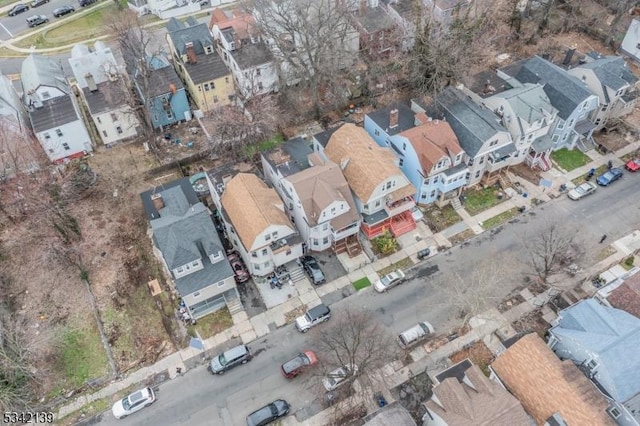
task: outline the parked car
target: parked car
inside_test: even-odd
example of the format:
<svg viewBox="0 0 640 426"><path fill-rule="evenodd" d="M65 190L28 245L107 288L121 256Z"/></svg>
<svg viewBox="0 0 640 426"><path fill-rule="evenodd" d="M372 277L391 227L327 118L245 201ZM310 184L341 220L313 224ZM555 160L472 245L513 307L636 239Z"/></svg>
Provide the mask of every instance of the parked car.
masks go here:
<svg viewBox="0 0 640 426"><path fill-rule="evenodd" d="M305 333L315 326L321 323L329 320L331 316L331 312L329 307L323 304L317 306L308 310L303 316L296 318L295 325L299 332Z"/></svg>
<svg viewBox="0 0 640 426"><path fill-rule="evenodd" d="M54 17L60 17L73 12L75 11L74 7L73 7L69 5L64 5L64 6L54 9L53 14Z"/></svg>
<svg viewBox="0 0 640 426"><path fill-rule="evenodd" d="M79 5L82 7L84 7L92 4L98 1L96 0L79 0Z"/></svg>
<svg viewBox="0 0 640 426"><path fill-rule="evenodd" d="M384 276L378 280L374 284L374 289L378 292L385 292L389 289L399 284L405 280L405 273L401 270L396 270Z"/></svg>
<svg viewBox="0 0 640 426"><path fill-rule="evenodd" d="M358 368L355 364L350 366L344 366L330 372L327 376L322 379L322 383L327 391L331 391L348 382L347 378L348 379L352 377L358 372Z"/></svg>
<svg viewBox="0 0 640 426"><path fill-rule="evenodd" d="M319 285L325 283L326 279L323 273L317 260L312 256L307 256L302 257L301 261L303 268L310 278L314 285Z"/></svg>
<svg viewBox="0 0 640 426"><path fill-rule="evenodd" d="M597 186L592 182L587 181L569 191L567 195L570 199L574 200L578 200L584 197L592 194L597 190Z"/></svg>
<svg viewBox="0 0 640 426"><path fill-rule="evenodd" d="M418 260L422 260L430 256L431 253L430 248L425 248L421 250L420 249L417 253L417 256Z"/></svg>
<svg viewBox="0 0 640 426"><path fill-rule="evenodd" d="M234 257L230 256L229 258L230 264L233 270L235 275L235 279L237 283L242 283L248 281L251 277L245 266L240 259L239 256Z"/></svg>
<svg viewBox="0 0 640 426"><path fill-rule="evenodd" d="M640 168L640 158L635 158L626 163L625 168L631 172L637 172Z"/></svg>
<svg viewBox="0 0 640 426"><path fill-rule="evenodd" d="M156 401L156 396L152 388L146 387L130 394L115 403L112 408L112 413L116 419L122 419L152 404Z"/></svg>
<svg viewBox="0 0 640 426"><path fill-rule="evenodd" d="M14 16L21 13L25 12L29 10L29 6L25 4L21 3L18 3L11 8L8 13L8 16Z"/></svg>
<svg viewBox="0 0 640 426"><path fill-rule="evenodd" d="M288 402L282 399L278 399L248 415L246 420L248 426L261 426L266 425L288 414L290 409Z"/></svg>
<svg viewBox="0 0 640 426"><path fill-rule="evenodd" d="M244 345L240 345L226 351L223 353L216 356L212 359L208 368L211 373L220 375L238 365L247 363L252 359L252 355L248 347Z"/></svg>
<svg viewBox="0 0 640 426"><path fill-rule="evenodd" d="M411 212L413 219L415 222L419 222L423 220L424 216L421 210L416 206L412 208Z"/></svg>
<svg viewBox="0 0 640 426"><path fill-rule="evenodd" d="M398 342L401 347L405 349L410 347L415 344L426 339L428 337L434 333L434 328L429 322L423 321L399 334L398 337Z"/></svg>
<svg viewBox="0 0 640 426"><path fill-rule="evenodd" d="M597 184L603 186L607 186L612 183L622 178L623 174L622 170L618 168L611 168L611 169L599 176L596 180Z"/></svg>
<svg viewBox="0 0 640 426"><path fill-rule="evenodd" d="M281 371L284 376L289 379L294 378L307 368L314 365L319 361L315 353L311 351L306 351L305 353L300 353L293 358L286 362L281 365Z"/></svg>
<svg viewBox="0 0 640 426"><path fill-rule="evenodd" d="M29 27L35 27L46 23L49 22L48 18L44 15L35 15L26 19L27 23Z"/></svg>
<svg viewBox="0 0 640 426"><path fill-rule="evenodd" d="M45 4L49 2L49 0L33 0L31 4L31 7L35 7L34 8Z"/></svg>

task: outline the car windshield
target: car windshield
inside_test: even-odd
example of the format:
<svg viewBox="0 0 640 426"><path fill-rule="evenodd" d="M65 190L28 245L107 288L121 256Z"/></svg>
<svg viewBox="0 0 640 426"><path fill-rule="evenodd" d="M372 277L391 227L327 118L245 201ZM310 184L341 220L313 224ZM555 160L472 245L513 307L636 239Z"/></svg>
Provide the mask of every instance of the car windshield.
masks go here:
<svg viewBox="0 0 640 426"><path fill-rule="evenodd" d="M603 179L610 180L612 179L614 175L613 174L612 172L607 172L603 175Z"/></svg>
<svg viewBox="0 0 640 426"><path fill-rule="evenodd" d="M219 363L223 366L227 364L227 361L224 355L225 354L220 354L218 358Z"/></svg>
<svg viewBox="0 0 640 426"><path fill-rule="evenodd" d="M122 405L124 409L125 410L129 410L131 406L128 395L127 397L123 398L122 401Z"/></svg>
<svg viewBox="0 0 640 426"><path fill-rule="evenodd" d="M578 194L583 194L587 192L589 187L585 185L581 185L576 188L576 192L580 193Z"/></svg>
<svg viewBox="0 0 640 426"><path fill-rule="evenodd" d="M388 286L393 280L394 279L393 275L389 274L390 275L385 275L381 280L381 281L384 286Z"/></svg>

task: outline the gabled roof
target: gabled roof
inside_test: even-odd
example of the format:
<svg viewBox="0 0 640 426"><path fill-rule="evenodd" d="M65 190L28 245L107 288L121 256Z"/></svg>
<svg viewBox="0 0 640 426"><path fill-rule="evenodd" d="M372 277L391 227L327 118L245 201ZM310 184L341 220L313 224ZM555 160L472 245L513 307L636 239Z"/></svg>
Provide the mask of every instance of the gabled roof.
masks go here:
<svg viewBox="0 0 640 426"><path fill-rule="evenodd" d="M34 53L32 53L22 62L21 73L21 78L23 89L25 95L32 90L36 90L41 86L48 86L55 87L65 93L70 93L70 88L65 78L62 66L60 62L52 58Z"/></svg>
<svg viewBox="0 0 640 426"><path fill-rule="evenodd" d="M464 372L465 380L459 380L454 377L447 378L433 388L434 398L425 403L427 408L442 419L449 426L465 426L524 425L529 424L530 419L517 399L496 382L491 380L484 375L478 366L473 365Z"/></svg>
<svg viewBox="0 0 640 426"><path fill-rule="evenodd" d="M280 172L283 178L300 172L310 167L308 156L314 152L305 139L297 137L284 142L278 146L266 152L263 152L262 155L273 168Z"/></svg>
<svg viewBox="0 0 640 426"><path fill-rule="evenodd" d="M375 111L368 113L367 116L390 136L403 132L414 127L415 125L415 115L407 103L397 102L384 108L378 109ZM391 110L398 110L398 124L391 128L390 125Z"/></svg>
<svg viewBox="0 0 640 426"><path fill-rule="evenodd" d="M640 319L640 274L635 274L628 278L617 288L611 292L607 298L607 301L615 308L623 310Z"/></svg>
<svg viewBox="0 0 640 426"><path fill-rule="evenodd" d="M293 228L282 208L282 202L274 189L270 188L254 174L244 173L238 173L226 184L221 199L221 203L241 241L247 250L251 250L258 235L271 225L280 225Z"/></svg>
<svg viewBox="0 0 640 426"><path fill-rule="evenodd" d="M402 172L395 163L395 156L387 149L378 146L363 128L350 124L345 124L333 133L324 151L326 156L332 161L339 165L352 190L364 204L369 200L377 186L394 175L404 176ZM413 192L415 195L415 188L409 184Z"/></svg>
<svg viewBox="0 0 640 426"><path fill-rule="evenodd" d="M149 81L149 94L152 98L166 94L172 91L172 85L178 90L184 90L184 85L173 67L168 66L151 71Z"/></svg>
<svg viewBox="0 0 640 426"><path fill-rule="evenodd" d="M186 43L193 43L194 52L198 55L205 54L205 47L209 46L213 46L213 39L205 23L198 23L197 21L188 19L186 24L180 21L175 18L171 18L167 24L167 31L179 55L183 55L187 53Z"/></svg>
<svg viewBox="0 0 640 426"><path fill-rule="evenodd" d="M187 61L183 65L194 83L199 84L230 75L230 71L215 49L211 54L205 54L197 55L197 63L193 64Z"/></svg>
<svg viewBox="0 0 640 426"><path fill-rule="evenodd" d="M265 43L260 42L258 43L246 43L241 46L241 48L229 52L241 70L248 69L272 62L274 57L272 52Z"/></svg>
<svg viewBox="0 0 640 426"><path fill-rule="evenodd" d="M469 156L475 157L484 144L499 133L507 131L498 121L496 116L487 109L476 104L459 90L451 87L447 87L435 97L436 110L441 112L455 133L462 148Z"/></svg>
<svg viewBox="0 0 640 426"><path fill-rule="evenodd" d="M115 110L128 105L128 101L127 94L124 87L124 83L119 80L114 81L107 81L97 84L98 91L91 92L88 87L82 88L90 113L93 114L97 114Z"/></svg>
<svg viewBox="0 0 640 426"><path fill-rule="evenodd" d="M592 70L603 85L616 91L628 85L633 86L638 81L638 77L634 75L627 65L626 61L621 56L600 56L594 60L581 65L575 68L582 69L588 69Z"/></svg>
<svg viewBox="0 0 640 426"><path fill-rule="evenodd" d="M255 19L251 14L242 12L239 8L230 10L215 8L212 12L212 16L210 22L210 28L213 28L214 24L218 26L220 30L227 28L232 28L236 38L243 39L248 38L253 31L255 23Z"/></svg>
<svg viewBox="0 0 640 426"><path fill-rule="evenodd" d="M429 119L423 113L418 116L423 123L413 128L405 131L399 134L408 139L415 150L425 175L431 171L434 165L438 163L443 157L454 157L463 151L456 136L451 127L446 121Z"/></svg>
<svg viewBox="0 0 640 426"><path fill-rule="evenodd" d="M336 223L345 224L342 226L337 225L336 230L356 221L359 218L349 186L338 165L332 162L313 166L293 175L289 176L287 180L292 183L300 199L309 225L313 227L317 225L321 212L331 204L336 201L344 201L349 205L349 210L339 217L346 216Z"/></svg>
<svg viewBox="0 0 640 426"><path fill-rule="evenodd" d="M561 68L552 63L537 56L536 56L514 63L500 70L522 83L537 83L543 86L545 92L550 100L552 105L557 109L560 117L566 120L576 108L593 94L582 81L571 75Z"/></svg>
<svg viewBox="0 0 640 426"><path fill-rule="evenodd" d="M608 402L583 373L570 360L560 361L540 337L532 333L523 337L511 346L496 359L491 366L501 381L514 396L520 401L527 412L533 417L537 424L541 425L555 413L559 413L568 425L615 425L605 412L608 406Z"/></svg>
<svg viewBox="0 0 640 426"><path fill-rule="evenodd" d="M551 104L550 100L544 91L543 87L538 84L524 83L523 87L518 87L510 89L495 95L495 97L502 98L508 102L517 118L522 120L529 124L542 119L549 115L553 115L557 110Z"/></svg>
<svg viewBox="0 0 640 426"><path fill-rule="evenodd" d="M80 120L80 118L77 113L72 99L69 95L65 95L44 101L41 107L32 109L29 113L29 115L34 132L38 133L65 125Z"/></svg>
<svg viewBox="0 0 640 426"><path fill-rule="evenodd" d="M640 392L640 356L630 356L630 354L637 354L640 343L640 319L622 310L609 307L600 304L594 299L585 299L560 312L557 321L557 325L551 328L550 332L561 341L563 347L571 351L571 345L579 346L583 350L599 354L597 375L597 379L600 384L616 401L623 402L627 400Z"/></svg>

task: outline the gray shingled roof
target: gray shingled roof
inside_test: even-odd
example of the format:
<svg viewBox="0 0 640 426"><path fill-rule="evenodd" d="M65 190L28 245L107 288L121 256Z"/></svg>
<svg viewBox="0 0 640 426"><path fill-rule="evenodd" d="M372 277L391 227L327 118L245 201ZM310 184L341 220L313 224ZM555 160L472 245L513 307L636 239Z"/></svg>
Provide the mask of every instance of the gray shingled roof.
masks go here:
<svg viewBox="0 0 640 426"><path fill-rule="evenodd" d="M198 84L211 81L230 74L229 70L215 49L211 54L201 54L197 55L197 63L193 64L187 62L183 64L194 84Z"/></svg>
<svg viewBox="0 0 640 426"><path fill-rule="evenodd" d="M559 116L565 121L577 107L588 98L593 95L584 83L578 79L552 63L536 56L530 58L520 61L503 68L501 71L514 78L521 83L537 83L543 86L544 90L552 104L558 111Z"/></svg>
<svg viewBox="0 0 640 426"><path fill-rule="evenodd" d="M397 102L386 107L367 114L367 116L390 136L395 135L411 128L415 127L415 114L407 103ZM394 109L398 109L398 125L393 128L389 128L390 118L390 112Z"/></svg>
<svg viewBox="0 0 640 426"><path fill-rule="evenodd" d="M162 95L171 91L170 85L174 84L177 90L184 89L184 85L175 70L170 66L153 70L150 76L149 89L151 97L156 97Z"/></svg>
<svg viewBox="0 0 640 426"><path fill-rule="evenodd" d="M91 114L98 114L118 109L123 106L127 105L127 94L123 86L123 82L119 81L107 81L97 84L98 90L94 92L91 92L88 87L82 89Z"/></svg>
<svg viewBox="0 0 640 426"><path fill-rule="evenodd" d="M278 170L285 177L295 174L310 167L308 157L313 151L308 141L300 137L296 137L283 143L271 150L262 153L262 155L273 168ZM288 161L279 161L277 160L285 157ZM278 155L281 153L285 155Z"/></svg>
<svg viewBox="0 0 640 426"><path fill-rule="evenodd" d="M32 53L22 62L21 73L21 80L24 93L34 90L41 86L50 86L55 87L66 93L70 93L70 89L65 78L63 69L60 62L49 57Z"/></svg>
<svg viewBox="0 0 640 426"><path fill-rule="evenodd" d="M443 114L445 119L449 123L457 137L462 148L470 157L475 157L486 141L501 132L506 132L507 130L499 124L498 119L491 111L476 104L460 91L451 87L446 87L435 99L437 109Z"/></svg>
<svg viewBox="0 0 640 426"><path fill-rule="evenodd" d="M204 23L200 24L193 21L188 21L187 24L183 23L175 18L171 18L167 24L167 31L177 51L181 55L186 54L186 43L190 42L193 43L194 51L197 55L201 55L205 53L205 47L210 46L214 46L213 38L206 24Z"/></svg>
<svg viewBox="0 0 640 426"><path fill-rule="evenodd" d="M550 330L553 335L561 339L561 346L556 346L554 350L561 347L571 352L573 347L599 354L596 379L611 395L617 401L624 402L640 392L640 356L637 356L640 345L640 319L624 311L602 305L593 299L585 299L562 311L559 316L558 324Z"/></svg>
<svg viewBox="0 0 640 426"><path fill-rule="evenodd" d="M255 43L253 44L243 44L240 49L229 52L235 61L242 70L251 68L272 62L274 57L270 49L263 43Z"/></svg>
<svg viewBox="0 0 640 426"><path fill-rule="evenodd" d="M525 83L522 87L510 89L496 95L497 97L504 98L511 106L517 117L523 119L529 124L547 117L544 113L553 114L556 109L552 106L548 97L541 86L536 84Z"/></svg>
<svg viewBox="0 0 640 426"><path fill-rule="evenodd" d="M608 87L615 91L619 90L627 85L633 86L638 80L638 77L633 74L622 57L618 56L606 56L581 65L577 68L591 69L595 74L603 85Z"/></svg>
<svg viewBox="0 0 640 426"><path fill-rule="evenodd" d="M59 127L65 124L80 120L75 109L70 95L60 96L43 102L42 108L35 108L28 113L34 130L36 133Z"/></svg>

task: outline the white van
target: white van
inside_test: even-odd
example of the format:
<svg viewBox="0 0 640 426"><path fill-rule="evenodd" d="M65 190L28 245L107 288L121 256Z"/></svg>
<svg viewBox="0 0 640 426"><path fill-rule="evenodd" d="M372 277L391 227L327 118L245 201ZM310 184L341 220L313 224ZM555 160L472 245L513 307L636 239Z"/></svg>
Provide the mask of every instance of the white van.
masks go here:
<svg viewBox="0 0 640 426"><path fill-rule="evenodd" d="M434 333L434 328L429 322L423 321L405 331L400 334L397 339L400 346L405 349L425 339Z"/></svg>

